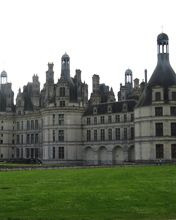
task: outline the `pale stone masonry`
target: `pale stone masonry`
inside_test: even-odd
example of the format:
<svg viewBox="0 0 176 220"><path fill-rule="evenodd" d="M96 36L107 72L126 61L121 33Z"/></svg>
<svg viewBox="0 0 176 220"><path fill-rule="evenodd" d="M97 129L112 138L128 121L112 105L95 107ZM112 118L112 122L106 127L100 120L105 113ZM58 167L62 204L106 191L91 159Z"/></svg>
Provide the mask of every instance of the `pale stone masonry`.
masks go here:
<svg viewBox="0 0 176 220"><path fill-rule="evenodd" d="M16 98L16 105L14 105L14 94L11 88L11 83L7 83L7 73L3 71L0 77L0 160L39 159L44 163L85 164L116 164L134 161L140 161L144 162L161 160L172 161L176 160L176 76L169 62L169 40L167 35L163 33L157 37L158 55L158 63L148 83L147 80L147 72L145 69L145 81L140 83L138 78L133 80L133 75L130 69L125 70L125 85L120 84L120 89L117 102L112 88L104 84L101 84L99 75L94 74L92 78L92 92L88 101L88 85L81 80L81 70L77 69L73 78L70 74L70 57L65 53L61 59L61 74L56 84L54 81L54 64L49 62L46 74L46 82L41 90L38 76L34 75L31 82L24 86L22 91L20 88Z"/></svg>

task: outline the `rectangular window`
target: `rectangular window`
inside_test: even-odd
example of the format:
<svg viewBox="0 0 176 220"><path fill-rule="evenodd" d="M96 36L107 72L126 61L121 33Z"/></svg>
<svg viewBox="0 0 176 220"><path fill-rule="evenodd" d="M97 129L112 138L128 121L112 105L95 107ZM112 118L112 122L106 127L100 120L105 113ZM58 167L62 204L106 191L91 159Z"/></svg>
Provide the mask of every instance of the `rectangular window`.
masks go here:
<svg viewBox="0 0 176 220"><path fill-rule="evenodd" d="M38 129L38 120L35 120L35 129Z"/></svg>
<svg viewBox="0 0 176 220"><path fill-rule="evenodd" d="M19 158L20 156L20 151L18 147L16 150L16 157Z"/></svg>
<svg viewBox="0 0 176 220"><path fill-rule="evenodd" d="M33 131L34 127L34 120L31 120L31 128Z"/></svg>
<svg viewBox="0 0 176 220"><path fill-rule="evenodd" d="M60 97L65 97L65 87L61 87L60 90Z"/></svg>
<svg viewBox="0 0 176 220"><path fill-rule="evenodd" d="M163 114L163 108L161 107L155 107L155 116L162 116Z"/></svg>
<svg viewBox="0 0 176 220"><path fill-rule="evenodd" d="M35 134L35 144L39 143L38 142L38 134Z"/></svg>
<svg viewBox="0 0 176 220"><path fill-rule="evenodd" d="M65 107L65 101L60 101L60 107Z"/></svg>
<svg viewBox="0 0 176 220"><path fill-rule="evenodd" d="M90 125L91 124L91 120L89 116L87 119L87 125Z"/></svg>
<svg viewBox="0 0 176 220"><path fill-rule="evenodd" d="M53 122L53 126L55 123L55 114L53 114L53 120L52 118Z"/></svg>
<svg viewBox="0 0 176 220"><path fill-rule="evenodd" d="M58 121L59 125L64 125L64 114L59 114L58 117Z"/></svg>
<svg viewBox="0 0 176 220"><path fill-rule="evenodd" d="M134 114L131 114L131 122L135 121L134 120Z"/></svg>
<svg viewBox="0 0 176 220"><path fill-rule="evenodd" d="M20 124L21 123L17 122L17 130L20 130Z"/></svg>
<svg viewBox="0 0 176 220"><path fill-rule="evenodd" d="M131 127L131 140L134 140L134 127Z"/></svg>
<svg viewBox="0 0 176 220"><path fill-rule="evenodd" d="M171 106L170 108L170 112L171 116L176 116L176 107L175 106Z"/></svg>
<svg viewBox="0 0 176 220"><path fill-rule="evenodd" d="M163 159L164 157L164 153L163 144L156 144L156 159Z"/></svg>
<svg viewBox="0 0 176 220"><path fill-rule="evenodd" d="M116 128L115 130L115 134L116 140L120 140L120 128Z"/></svg>
<svg viewBox="0 0 176 220"><path fill-rule="evenodd" d="M108 117L108 123L112 123L112 116L110 114Z"/></svg>
<svg viewBox="0 0 176 220"><path fill-rule="evenodd" d="M17 144L20 144L20 137L21 136L17 135Z"/></svg>
<svg viewBox="0 0 176 220"><path fill-rule="evenodd" d="M63 142L64 140L64 130L59 130L58 133L58 141Z"/></svg>
<svg viewBox="0 0 176 220"><path fill-rule="evenodd" d="M58 158L60 159L64 159L64 147L59 147L58 150Z"/></svg>
<svg viewBox="0 0 176 220"><path fill-rule="evenodd" d="M97 130L94 130L94 141L97 141Z"/></svg>
<svg viewBox="0 0 176 220"><path fill-rule="evenodd" d="M172 144L171 147L171 153L172 159L176 159L176 144Z"/></svg>
<svg viewBox="0 0 176 220"><path fill-rule="evenodd" d="M127 116L128 115L124 114L124 122L127 122Z"/></svg>
<svg viewBox="0 0 176 220"><path fill-rule="evenodd" d="M176 123L171 123L171 136L176 136Z"/></svg>
<svg viewBox="0 0 176 220"><path fill-rule="evenodd" d="M155 132L156 136L163 136L163 123L156 123L155 126Z"/></svg>
<svg viewBox="0 0 176 220"><path fill-rule="evenodd" d="M100 119L101 124L104 124L105 123L104 116L101 116Z"/></svg>
<svg viewBox="0 0 176 220"><path fill-rule="evenodd" d="M26 148L26 157L29 158L30 157L30 153L29 148Z"/></svg>
<svg viewBox="0 0 176 220"><path fill-rule="evenodd" d="M31 121L27 120L27 130L30 130L30 122Z"/></svg>
<svg viewBox="0 0 176 220"><path fill-rule="evenodd" d="M30 144L30 136L31 135L27 134L27 144Z"/></svg>
<svg viewBox="0 0 176 220"><path fill-rule="evenodd" d="M55 147L53 147L52 152L52 158L55 159Z"/></svg>
<svg viewBox="0 0 176 220"><path fill-rule="evenodd" d="M106 130L102 129L100 131L101 135L100 139L101 137L101 141L104 141L105 139L105 131Z"/></svg>
<svg viewBox="0 0 176 220"><path fill-rule="evenodd" d="M155 92L155 101L161 101L161 92Z"/></svg>
<svg viewBox="0 0 176 220"><path fill-rule="evenodd" d="M176 91L173 91L172 94L172 100L175 101L176 101Z"/></svg>
<svg viewBox="0 0 176 220"><path fill-rule="evenodd" d="M23 121L21 121L21 130L23 130Z"/></svg>
<svg viewBox="0 0 176 220"><path fill-rule="evenodd" d="M112 129L108 129L108 140L110 140L111 142L112 138Z"/></svg>
<svg viewBox="0 0 176 220"><path fill-rule="evenodd" d="M120 115L116 115L115 118L115 122L118 123L120 122Z"/></svg>
<svg viewBox="0 0 176 220"><path fill-rule="evenodd" d="M53 142L55 142L55 130L53 130Z"/></svg>
<svg viewBox="0 0 176 220"><path fill-rule="evenodd" d="M31 144L34 144L34 134L31 134Z"/></svg>
<svg viewBox="0 0 176 220"><path fill-rule="evenodd" d="M87 130L87 141L91 141L91 130Z"/></svg>
<svg viewBox="0 0 176 220"><path fill-rule="evenodd" d="M124 128L124 140L127 140L127 128Z"/></svg>
<svg viewBox="0 0 176 220"><path fill-rule="evenodd" d="M21 144L23 144L23 135L21 135Z"/></svg>
<svg viewBox="0 0 176 220"><path fill-rule="evenodd" d="M97 117L94 117L94 124L97 124Z"/></svg>

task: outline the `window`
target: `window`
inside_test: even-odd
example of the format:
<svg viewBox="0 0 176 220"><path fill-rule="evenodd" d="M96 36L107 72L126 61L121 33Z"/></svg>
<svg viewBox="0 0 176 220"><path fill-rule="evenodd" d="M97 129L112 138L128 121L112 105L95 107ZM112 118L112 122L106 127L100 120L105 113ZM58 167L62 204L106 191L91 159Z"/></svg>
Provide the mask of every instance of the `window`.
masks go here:
<svg viewBox="0 0 176 220"><path fill-rule="evenodd" d="M131 114L131 122L135 121L134 120L134 114Z"/></svg>
<svg viewBox="0 0 176 220"><path fill-rule="evenodd" d="M173 91L172 94L172 100L175 101L176 101L176 91Z"/></svg>
<svg viewBox="0 0 176 220"><path fill-rule="evenodd" d="M110 106L108 106L108 111L109 113L112 112L112 107Z"/></svg>
<svg viewBox="0 0 176 220"><path fill-rule="evenodd" d="M156 159L163 159L164 155L163 144L156 144Z"/></svg>
<svg viewBox="0 0 176 220"><path fill-rule="evenodd" d="M31 128L33 131L34 127L34 120L31 120Z"/></svg>
<svg viewBox="0 0 176 220"><path fill-rule="evenodd" d="M58 133L58 141L62 142L63 140L64 142L64 130L59 130Z"/></svg>
<svg viewBox="0 0 176 220"><path fill-rule="evenodd" d="M64 147L59 147L58 150L59 155L58 156L59 159L64 159Z"/></svg>
<svg viewBox="0 0 176 220"><path fill-rule="evenodd" d="M101 141L104 141L105 139L105 130L103 129L101 129Z"/></svg>
<svg viewBox="0 0 176 220"><path fill-rule="evenodd" d="M17 122L17 130L20 130L20 124L21 123Z"/></svg>
<svg viewBox="0 0 176 220"><path fill-rule="evenodd" d="M175 106L171 106L170 108L170 112L171 116L176 116L176 107Z"/></svg>
<svg viewBox="0 0 176 220"><path fill-rule="evenodd" d="M61 87L60 90L60 97L65 97L65 87Z"/></svg>
<svg viewBox="0 0 176 220"><path fill-rule="evenodd" d="M27 144L30 144L30 136L31 135L27 134Z"/></svg>
<svg viewBox="0 0 176 220"><path fill-rule="evenodd" d="M104 124L105 120L104 122L104 116L101 116L100 119L101 124Z"/></svg>
<svg viewBox="0 0 176 220"><path fill-rule="evenodd" d="M120 140L120 128L116 128L115 130L115 134L116 140Z"/></svg>
<svg viewBox="0 0 176 220"><path fill-rule="evenodd" d="M87 141L91 141L91 130L87 130Z"/></svg>
<svg viewBox="0 0 176 220"><path fill-rule="evenodd" d="M171 136L176 136L176 123L171 123Z"/></svg>
<svg viewBox="0 0 176 220"><path fill-rule="evenodd" d="M19 158L20 156L20 151L18 147L16 150L16 157Z"/></svg>
<svg viewBox="0 0 176 220"><path fill-rule="evenodd" d="M108 123L112 123L112 116L110 114L108 117Z"/></svg>
<svg viewBox="0 0 176 220"><path fill-rule="evenodd" d="M120 115L116 115L115 118L115 122L118 123L120 122Z"/></svg>
<svg viewBox="0 0 176 220"><path fill-rule="evenodd" d="M124 128L124 140L127 140L127 128Z"/></svg>
<svg viewBox="0 0 176 220"><path fill-rule="evenodd" d="M124 114L124 122L127 122L127 116L128 115Z"/></svg>
<svg viewBox="0 0 176 220"><path fill-rule="evenodd" d="M53 126L55 123L55 114L53 114L53 120L52 118L53 122Z"/></svg>
<svg viewBox="0 0 176 220"><path fill-rule="evenodd" d="M94 107L93 110L93 114L97 114L97 107Z"/></svg>
<svg viewBox="0 0 176 220"><path fill-rule="evenodd" d="M38 142L38 134L35 134L35 144L39 143Z"/></svg>
<svg viewBox="0 0 176 220"><path fill-rule="evenodd" d="M59 114L58 117L58 121L59 125L64 125L64 114Z"/></svg>
<svg viewBox="0 0 176 220"><path fill-rule="evenodd" d="M20 142L20 137L21 136L17 135L17 144L21 143Z"/></svg>
<svg viewBox="0 0 176 220"><path fill-rule="evenodd" d="M65 107L65 101L60 101L60 107Z"/></svg>
<svg viewBox="0 0 176 220"><path fill-rule="evenodd" d="M97 124L97 117L94 117L94 124Z"/></svg>
<svg viewBox="0 0 176 220"><path fill-rule="evenodd" d="M27 130L30 130L30 122L31 121L27 120Z"/></svg>
<svg viewBox="0 0 176 220"><path fill-rule="evenodd" d="M53 147L52 152L52 158L55 159L55 147Z"/></svg>
<svg viewBox="0 0 176 220"><path fill-rule="evenodd" d="M161 107L155 107L155 116L162 116L163 114L163 108Z"/></svg>
<svg viewBox="0 0 176 220"><path fill-rule="evenodd" d="M23 135L21 135L21 144L23 144Z"/></svg>
<svg viewBox="0 0 176 220"><path fill-rule="evenodd" d="M38 129L38 120L35 120L35 129Z"/></svg>
<svg viewBox="0 0 176 220"><path fill-rule="evenodd" d="M53 130L53 142L55 142L55 130Z"/></svg>
<svg viewBox="0 0 176 220"><path fill-rule="evenodd" d="M29 148L26 148L26 157L29 158L30 156Z"/></svg>
<svg viewBox="0 0 176 220"><path fill-rule="evenodd" d="M112 129L108 129L108 140L112 140Z"/></svg>
<svg viewBox="0 0 176 220"><path fill-rule="evenodd" d="M31 134L31 144L34 144L34 134Z"/></svg>
<svg viewBox="0 0 176 220"><path fill-rule="evenodd" d="M91 121L89 116L87 119L87 125L90 125Z"/></svg>
<svg viewBox="0 0 176 220"><path fill-rule="evenodd" d="M161 93L159 92L155 92L155 101L160 101L161 99Z"/></svg>
<svg viewBox="0 0 176 220"><path fill-rule="evenodd" d="M156 123L155 126L155 132L156 136L163 136L163 123Z"/></svg>
<svg viewBox="0 0 176 220"><path fill-rule="evenodd" d="M131 127L131 140L134 140L134 127Z"/></svg>
<svg viewBox="0 0 176 220"><path fill-rule="evenodd" d="M23 121L21 121L21 128L23 131Z"/></svg>
<svg viewBox="0 0 176 220"><path fill-rule="evenodd" d="M94 141L97 141L97 130L94 130Z"/></svg>
<svg viewBox="0 0 176 220"><path fill-rule="evenodd" d="M171 155L172 159L176 159L176 144L172 144L171 147Z"/></svg>

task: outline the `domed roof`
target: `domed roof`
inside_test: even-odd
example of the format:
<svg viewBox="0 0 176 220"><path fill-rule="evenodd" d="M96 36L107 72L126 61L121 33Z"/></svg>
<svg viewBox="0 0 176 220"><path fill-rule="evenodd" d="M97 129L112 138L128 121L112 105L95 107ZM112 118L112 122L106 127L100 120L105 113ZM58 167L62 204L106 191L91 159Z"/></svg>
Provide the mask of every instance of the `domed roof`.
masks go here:
<svg viewBox="0 0 176 220"><path fill-rule="evenodd" d="M69 55L65 52L66 53L62 56L62 60L65 59L70 59Z"/></svg>
<svg viewBox="0 0 176 220"><path fill-rule="evenodd" d="M168 44L168 39L169 41L168 35L164 33L160 33L162 34L159 34L157 38L157 43L159 44L163 44L161 45L165 44Z"/></svg>
<svg viewBox="0 0 176 220"><path fill-rule="evenodd" d="M2 71L1 73L1 77L7 77L7 75L6 71Z"/></svg>
<svg viewBox="0 0 176 220"><path fill-rule="evenodd" d="M132 74L132 70L131 69L127 69L125 72L125 75L131 75Z"/></svg>

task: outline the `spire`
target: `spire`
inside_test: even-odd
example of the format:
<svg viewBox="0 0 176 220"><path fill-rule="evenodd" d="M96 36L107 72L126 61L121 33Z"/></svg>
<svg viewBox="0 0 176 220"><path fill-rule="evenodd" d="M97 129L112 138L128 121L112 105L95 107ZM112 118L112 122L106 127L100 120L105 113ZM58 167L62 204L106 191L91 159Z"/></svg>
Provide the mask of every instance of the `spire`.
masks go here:
<svg viewBox="0 0 176 220"><path fill-rule="evenodd" d="M66 52L62 57L61 60L61 77L65 79L69 79L70 77L70 58Z"/></svg>

